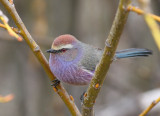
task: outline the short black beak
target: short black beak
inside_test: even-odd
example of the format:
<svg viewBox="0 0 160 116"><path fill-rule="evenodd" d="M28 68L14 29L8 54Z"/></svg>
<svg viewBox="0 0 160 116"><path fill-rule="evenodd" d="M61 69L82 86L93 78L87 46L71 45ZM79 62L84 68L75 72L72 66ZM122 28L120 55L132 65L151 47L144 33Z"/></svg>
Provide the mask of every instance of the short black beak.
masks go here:
<svg viewBox="0 0 160 116"><path fill-rule="evenodd" d="M51 49L46 50L47 53L55 53L55 50Z"/></svg>

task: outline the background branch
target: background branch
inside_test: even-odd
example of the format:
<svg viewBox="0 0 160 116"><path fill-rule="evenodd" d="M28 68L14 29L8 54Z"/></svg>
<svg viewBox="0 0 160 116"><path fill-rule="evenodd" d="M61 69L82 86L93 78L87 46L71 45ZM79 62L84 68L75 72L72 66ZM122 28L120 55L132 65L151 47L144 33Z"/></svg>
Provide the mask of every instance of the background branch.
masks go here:
<svg viewBox="0 0 160 116"><path fill-rule="evenodd" d="M148 108L144 110L139 116L145 116L154 106L160 102L160 96L159 98L152 102L149 107L146 107Z"/></svg>
<svg viewBox="0 0 160 116"><path fill-rule="evenodd" d="M143 10L140 9L133 6L129 5L127 9L130 11L136 12L137 13L141 15L144 15L144 18L148 26L149 27L153 37L158 48L160 51L160 38L159 40L160 36L160 32L158 24L157 25L156 21L160 22L160 17L150 13L147 13L147 11L151 11L151 8L149 8L150 4L149 6L150 1L140 0L139 1L139 2L141 6L143 9Z"/></svg>
<svg viewBox="0 0 160 116"><path fill-rule="evenodd" d="M21 34L19 30L17 28L11 27L11 28L15 33L20 34ZM0 27L6 29L8 28L3 24L0 23Z"/></svg>
<svg viewBox="0 0 160 116"><path fill-rule="evenodd" d="M14 99L14 95L13 94L9 94L5 96L1 96L0 94L0 103L5 103L9 102Z"/></svg>
<svg viewBox="0 0 160 116"><path fill-rule="evenodd" d="M159 21L160 23L160 17L152 15L152 14L143 13L144 15L144 19L149 28L155 42L160 52L160 38L159 40L160 36L160 31L158 23L155 21ZM150 5L151 1L150 0L146 1L144 0L140 0L138 1L140 5L145 12L152 12L151 7L150 9Z"/></svg>
<svg viewBox="0 0 160 116"><path fill-rule="evenodd" d="M160 22L160 17L156 15L150 13L146 13L142 10L138 8L131 5L129 5L127 9L127 10L132 11L138 14L142 15L146 14L150 16L155 20L159 22Z"/></svg>
<svg viewBox="0 0 160 116"><path fill-rule="evenodd" d="M113 23L112 26L111 30L108 37L106 41L106 44L102 58L99 64L96 69L95 73L86 93L84 97L84 101L82 105L82 115L84 116L88 116L93 114L93 106L100 90L103 84L103 82L109 69L111 62L112 64L113 58L113 57L115 53L119 40L120 37L127 19L128 15L128 13L127 8L130 3L130 0L120 0L117 12Z"/></svg>
<svg viewBox="0 0 160 116"><path fill-rule="evenodd" d="M17 34L9 25L7 21L1 16L0 15L0 20L2 20L2 21L4 24L5 25L1 24L0 26L1 26L6 29L7 29L8 33L12 36L16 38L18 41L22 41L22 38L18 35Z"/></svg>
<svg viewBox="0 0 160 116"><path fill-rule="evenodd" d="M21 32L21 34L24 39L35 55L39 61L46 72L51 81L55 79L56 78L52 73L50 69L47 61L40 48L33 39L23 23L16 10L14 6L14 4L12 4L7 0L0 0L0 1L6 9L10 14L14 21L17 27ZM71 100L68 94L62 85L61 84L57 86L57 89L53 88L59 95L66 105L70 111L72 115L77 115L77 116L81 115L79 111L74 102L74 101Z"/></svg>
<svg viewBox="0 0 160 116"><path fill-rule="evenodd" d="M158 23L155 21L159 21L160 23L160 17L152 15L152 14L143 13L144 15L144 19L150 30L154 40L160 52L160 31ZM151 13L150 2L152 1L148 0L149 1L142 0L140 0L138 1L143 10L146 12L150 11ZM148 108L144 110L139 116L145 116L154 106L160 102L160 96L159 98L152 102L149 107L146 107Z"/></svg>

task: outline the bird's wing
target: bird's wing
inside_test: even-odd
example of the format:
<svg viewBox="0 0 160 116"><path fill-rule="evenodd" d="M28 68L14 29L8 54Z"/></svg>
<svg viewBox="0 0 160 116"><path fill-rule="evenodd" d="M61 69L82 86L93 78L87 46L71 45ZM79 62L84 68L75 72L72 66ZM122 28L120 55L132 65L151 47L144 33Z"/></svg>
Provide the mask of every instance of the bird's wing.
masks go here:
<svg viewBox="0 0 160 116"><path fill-rule="evenodd" d="M79 65L81 65L83 69L87 70L93 73L95 70L97 64L98 64L101 57L103 51L101 49L92 47L92 46L84 44L83 47L83 55L80 61Z"/></svg>

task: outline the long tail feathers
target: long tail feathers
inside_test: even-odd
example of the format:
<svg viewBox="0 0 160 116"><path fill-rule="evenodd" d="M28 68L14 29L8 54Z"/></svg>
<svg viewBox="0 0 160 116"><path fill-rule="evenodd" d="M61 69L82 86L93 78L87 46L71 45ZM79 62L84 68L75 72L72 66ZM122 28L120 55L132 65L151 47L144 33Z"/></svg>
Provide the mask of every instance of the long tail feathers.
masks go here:
<svg viewBox="0 0 160 116"><path fill-rule="evenodd" d="M115 56L117 59L124 58L132 57L143 56L145 57L151 55L152 53L152 51L147 49L146 49L132 48L130 49L121 50L117 52L116 52Z"/></svg>

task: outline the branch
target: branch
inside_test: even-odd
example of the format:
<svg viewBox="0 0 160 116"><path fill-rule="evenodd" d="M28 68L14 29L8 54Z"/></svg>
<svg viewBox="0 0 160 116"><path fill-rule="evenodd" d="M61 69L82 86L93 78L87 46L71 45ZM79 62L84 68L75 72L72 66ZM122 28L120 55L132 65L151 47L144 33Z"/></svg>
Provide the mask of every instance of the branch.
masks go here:
<svg viewBox="0 0 160 116"><path fill-rule="evenodd" d="M159 21L160 23L160 17L156 16L152 14L142 13L144 14L144 18L150 30L154 40L160 52L160 30L159 26L155 20ZM149 1L142 0L140 0L138 1L140 5L145 12L148 11L152 11L150 7L150 2L152 1L148 0Z"/></svg>
<svg viewBox="0 0 160 116"><path fill-rule="evenodd" d="M15 33L20 34L21 34L19 30L17 28L11 27L11 28ZM0 27L6 29L8 28L3 24L0 23Z"/></svg>
<svg viewBox="0 0 160 116"><path fill-rule="evenodd" d="M160 52L160 31L159 26L154 19L150 16L146 14L144 17L145 20L150 30L154 40Z"/></svg>
<svg viewBox="0 0 160 116"><path fill-rule="evenodd" d="M1 96L0 94L0 103L6 103L11 101L12 99L13 101L14 95L13 94L9 94L5 96Z"/></svg>
<svg viewBox="0 0 160 116"><path fill-rule="evenodd" d="M5 25L0 23L0 27L4 28L5 30L6 28L6 26Z"/></svg>
<svg viewBox="0 0 160 116"><path fill-rule="evenodd" d="M155 20L159 22L160 22L160 17L156 15L150 13L146 13L142 10L138 8L131 5L129 5L127 9L128 11L132 11L138 14L142 15L146 14L150 16Z"/></svg>
<svg viewBox="0 0 160 116"><path fill-rule="evenodd" d="M0 0L0 1L6 9L13 19L19 31L20 29L21 33L21 34L24 39L35 55L41 64L51 81L55 79L56 78L52 73L49 67L48 62L42 52L40 48L37 44L33 39L32 37L26 28L18 14L14 6L14 4L12 4L7 0ZM70 97L64 88L60 83L55 89L53 86L53 88L58 94L64 102L68 108L72 115L80 116L81 115L78 109L75 104Z"/></svg>
<svg viewBox="0 0 160 116"><path fill-rule="evenodd" d="M151 103L149 107L142 112L139 116L145 116L154 106L160 102L160 96L159 98Z"/></svg>
<svg viewBox="0 0 160 116"><path fill-rule="evenodd" d="M23 40L19 35L18 36L16 32L15 34L15 31L9 26L8 21L9 21L8 17L4 15L2 11L0 9L0 19L4 24L4 25L0 23L0 27L7 29L8 33L12 36L16 38L18 41L22 41Z"/></svg>
<svg viewBox="0 0 160 116"><path fill-rule="evenodd" d="M102 58L99 64L96 69L95 73L92 79L87 91L84 95L84 100L82 106L82 115L85 116L93 115L93 106L100 90L103 84L103 82L109 69L111 62L112 64L113 57L115 53L119 40L128 16L128 12L127 8L130 3L130 0L120 0L117 12L113 23L112 26L111 30L108 37L106 41L106 44Z"/></svg>
<svg viewBox="0 0 160 116"><path fill-rule="evenodd" d="M159 20L158 21L160 22L160 17L156 16L155 16L151 14L144 13L144 18L151 32L156 44L157 44L157 45L160 51L160 31L159 26L155 20L157 20L158 17ZM145 116L154 106L160 102L160 96L159 98L152 102L149 107L142 112L139 116ZM150 0L148 1L140 0L138 1L141 6L145 12L146 11L148 10L151 11L150 5L148 4L150 4Z"/></svg>

